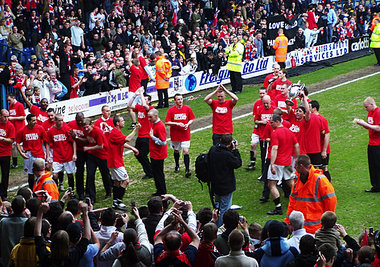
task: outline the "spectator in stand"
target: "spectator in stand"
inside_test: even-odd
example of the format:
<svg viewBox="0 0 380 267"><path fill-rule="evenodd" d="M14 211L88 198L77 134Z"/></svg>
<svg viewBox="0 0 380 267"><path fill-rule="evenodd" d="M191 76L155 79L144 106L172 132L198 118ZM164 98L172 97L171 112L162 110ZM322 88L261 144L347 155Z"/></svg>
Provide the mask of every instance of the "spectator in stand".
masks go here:
<svg viewBox="0 0 380 267"><path fill-rule="evenodd" d="M252 258L246 256L242 250L242 248L244 244L244 236L240 230L235 229L229 234L228 238L228 242L231 248L231 250L229 254L228 255L219 257L215 262L215 266L219 267L238 266L246 266L257 267L259 266L256 260Z"/></svg>
<svg viewBox="0 0 380 267"><path fill-rule="evenodd" d="M328 10L327 17L327 43L331 43L332 42L333 28L337 22L338 20L338 19L334 10L333 6L329 5L331 4L326 4L326 9Z"/></svg>
<svg viewBox="0 0 380 267"><path fill-rule="evenodd" d="M216 240L217 236L217 232L218 228L214 222L210 222L206 224L205 224L202 229L202 236L203 238L199 246L197 254L195 259L194 266L195 267L213 267L215 264L216 259L222 255L217 251L217 250L214 244L215 239Z"/></svg>
<svg viewBox="0 0 380 267"><path fill-rule="evenodd" d="M306 233L299 241L299 248L300 254L296 256L295 260L291 262L286 266L289 267L296 267L300 266L305 267L314 267L317 259L317 251L316 247L315 240L312 235L307 235Z"/></svg>
<svg viewBox="0 0 380 267"><path fill-rule="evenodd" d="M287 240L288 244L293 247L295 247L300 253L300 241L303 236L307 234L305 229L303 228L304 224L304 215L299 211L294 210L290 215L289 217L290 225L290 230L292 233L292 237Z"/></svg>
<svg viewBox="0 0 380 267"><path fill-rule="evenodd" d="M301 49L305 48L305 40L304 29L300 27L299 29L298 27L298 31L295 37L295 48L297 49Z"/></svg>
<svg viewBox="0 0 380 267"><path fill-rule="evenodd" d="M16 196L12 201L12 205L11 205L13 212L12 216L6 217L1 219L0 224L0 233L1 237L0 244L0 254L1 256L0 261L2 260L3 263L8 263L11 255L11 252L14 246L19 243L20 239L23 234L24 224L28 218L24 215L25 205L25 199L21 196Z"/></svg>
<svg viewBox="0 0 380 267"><path fill-rule="evenodd" d="M262 33L259 31L257 31L255 35L254 42L255 45L257 50L255 56L255 58L263 58L264 56L264 47L262 37Z"/></svg>
<svg viewBox="0 0 380 267"><path fill-rule="evenodd" d="M19 32L17 27L13 25L12 29L12 33L9 34L8 39L8 45L13 48L17 49L17 50L13 50L13 54L17 56L20 60L21 50L22 52L24 47L23 42L26 42L26 38L24 37L24 33L22 30ZM17 51L18 49L20 51Z"/></svg>

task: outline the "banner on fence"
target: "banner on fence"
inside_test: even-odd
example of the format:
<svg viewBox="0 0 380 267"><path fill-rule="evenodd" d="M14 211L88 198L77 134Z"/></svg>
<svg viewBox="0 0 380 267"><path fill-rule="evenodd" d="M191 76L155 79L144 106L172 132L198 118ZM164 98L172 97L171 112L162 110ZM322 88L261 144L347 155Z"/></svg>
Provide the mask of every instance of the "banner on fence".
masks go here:
<svg viewBox="0 0 380 267"><path fill-rule="evenodd" d="M350 52L354 52L366 49L369 49L370 45L370 40L368 36L364 36L366 37L361 37L349 39L349 50Z"/></svg>
<svg viewBox="0 0 380 267"><path fill-rule="evenodd" d="M267 19L267 45L271 47L273 46L274 42L278 35L278 30L280 29L284 29L284 33L285 35L288 39L288 51L289 51L293 50L293 46L295 42L295 37L297 33L298 28L298 24L296 19L294 18L290 21L283 16L285 15L278 15L274 16L269 16Z"/></svg>
<svg viewBox="0 0 380 267"><path fill-rule="evenodd" d="M76 112L83 112L87 118L101 114L101 107L104 105L109 105L112 111L125 109L133 93L129 93L128 88L124 88L102 93L54 103L50 104L49 107L54 108L55 112L64 115L65 122L75 119ZM300 50L296 50L288 53L286 63L287 69L295 65L300 66L308 62L317 62L345 55L351 51L356 51L368 48L369 44L369 37L363 37L336 43L331 43ZM169 97L173 97L176 93L187 94L211 88L214 88L220 84L225 84L230 83L230 72L223 66L215 77L210 73L201 71L189 75L173 77L170 80L168 93ZM274 56L269 56L264 58L242 63L242 78L247 79L271 73L274 60ZM149 82L147 89L147 93L151 95L153 101L158 100L154 82Z"/></svg>

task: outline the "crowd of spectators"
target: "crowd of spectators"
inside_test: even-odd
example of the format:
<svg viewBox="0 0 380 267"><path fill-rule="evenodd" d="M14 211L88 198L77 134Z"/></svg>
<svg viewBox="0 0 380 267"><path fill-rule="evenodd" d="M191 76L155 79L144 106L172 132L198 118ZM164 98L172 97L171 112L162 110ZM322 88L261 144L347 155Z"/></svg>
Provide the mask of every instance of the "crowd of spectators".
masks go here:
<svg viewBox="0 0 380 267"><path fill-rule="evenodd" d="M0 57L8 64L1 69L0 82L16 92L18 100L22 101L18 90L23 90L37 105L41 98L47 98L49 102L78 97L128 86L129 76L132 59L142 55L154 71L155 52L160 51L166 54L173 67L173 76L189 74L197 71L209 71L216 75L220 67L226 64L226 56L223 51L231 42L231 37L235 35L241 40L245 32L249 36L241 41L245 43L244 61L273 54L271 46L267 45L267 17L281 14L292 23L297 20L298 30L294 48L300 49L314 45L368 34L371 29L371 21L380 7L373 1L363 1L359 2L344 1L335 6L326 1L312 1L254 0L250 1L232 0L227 1L193 0L150 1L124 0L57 1L53 0L16 1L2 0L0 4L0 36L1 42Z"/></svg>
<svg viewBox="0 0 380 267"><path fill-rule="evenodd" d="M73 197L68 190L59 201L42 200L33 194L29 188L25 187L20 189L11 203L6 201L1 204L0 233L2 237L0 243L0 266L41 266L153 266L226 266L343 266L347 267L362 266L380 266L380 231L360 233L357 241L348 235L343 226L337 223L338 219L334 212L328 211L321 216L322 227L313 235L304 230L304 217L302 212L294 211L289 216L290 224L274 220L267 221L264 226L254 222L249 224L244 216L240 215L238 211L230 209L223 214L223 225L218 228L216 223L219 215L218 211L205 207L195 213L191 202L179 200L173 195L154 196L142 207L131 206L131 216L125 213L118 213L111 208L93 209L91 202L87 204Z"/></svg>

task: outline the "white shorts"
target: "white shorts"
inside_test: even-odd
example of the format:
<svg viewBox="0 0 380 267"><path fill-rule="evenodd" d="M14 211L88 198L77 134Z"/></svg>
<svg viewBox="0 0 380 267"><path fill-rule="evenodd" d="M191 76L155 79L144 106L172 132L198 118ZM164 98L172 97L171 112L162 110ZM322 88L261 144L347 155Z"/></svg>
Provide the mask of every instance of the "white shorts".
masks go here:
<svg viewBox="0 0 380 267"><path fill-rule="evenodd" d="M252 134L251 137L251 144L258 144L259 142L259 135L255 134Z"/></svg>
<svg viewBox="0 0 380 267"><path fill-rule="evenodd" d="M293 168L291 165L287 166L274 165L274 166L276 173L277 174L272 174L270 166L268 170L268 175L267 179L270 180L274 180L278 181L283 179L286 180L293 179L292 172L293 174Z"/></svg>
<svg viewBox="0 0 380 267"><path fill-rule="evenodd" d="M126 167L120 167L118 168L109 168L111 174L111 178L112 180L121 181L128 181L129 179L129 177L125 168Z"/></svg>
<svg viewBox="0 0 380 267"><path fill-rule="evenodd" d="M170 148L176 150L176 151L180 151L182 147L183 148L189 148L190 146L190 141L176 142L171 141L171 143Z"/></svg>
<svg viewBox="0 0 380 267"><path fill-rule="evenodd" d="M70 162L61 163L57 162L53 162L52 167L52 172L54 173L58 173L62 171L66 171L67 174L71 174L75 173L76 169L76 165L74 161L70 161Z"/></svg>
<svg viewBox="0 0 380 267"><path fill-rule="evenodd" d="M26 154L29 158L28 159L24 159L24 173L27 174L33 174L33 164L36 159L39 159L36 157L32 156L31 152L29 151L27 151ZM44 160L44 161L46 160L42 158L38 158Z"/></svg>

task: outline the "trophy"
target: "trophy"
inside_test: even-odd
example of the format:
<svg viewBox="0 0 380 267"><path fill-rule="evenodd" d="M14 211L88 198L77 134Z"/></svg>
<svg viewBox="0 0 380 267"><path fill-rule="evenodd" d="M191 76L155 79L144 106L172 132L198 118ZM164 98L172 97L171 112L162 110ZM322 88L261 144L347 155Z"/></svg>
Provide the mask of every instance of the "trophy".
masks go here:
<svg viewBox="0 0 380 267"><path fill-rule="evenodd" d="M300 84L301 81L298 81L297 84L292 84L289 88L289 94L288 92L289 97L285 101L287 105L292 106L294 105L294 102L292 100L298 97L303 90L304 92L305 86L305 84Z"/></svg>

